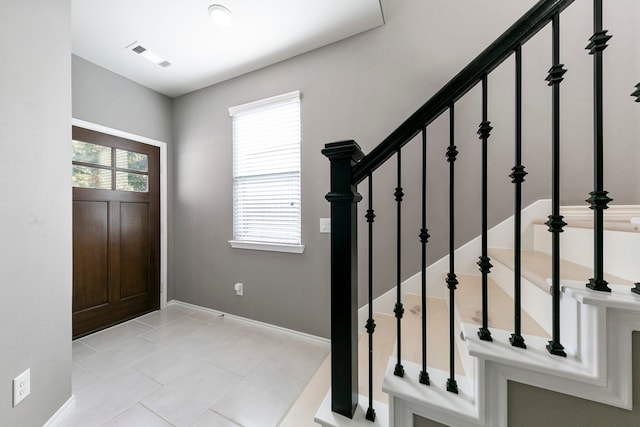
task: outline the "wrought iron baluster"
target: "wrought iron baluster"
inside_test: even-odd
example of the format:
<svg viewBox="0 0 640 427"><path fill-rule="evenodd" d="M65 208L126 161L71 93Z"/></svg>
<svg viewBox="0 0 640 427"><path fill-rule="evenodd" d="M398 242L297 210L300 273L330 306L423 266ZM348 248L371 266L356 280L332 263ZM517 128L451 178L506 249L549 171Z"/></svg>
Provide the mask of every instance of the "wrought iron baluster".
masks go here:
<svg viewBox="0 0 640 427"><path fill-rule="evenodd" d="M492 128L488 119L488 89L487 74L482 76L482 122L477 133L482 141L482 245L482 253L477 264L480 268L482 275L482 325L477 332L481 340L492 341L491 333L488 328L488 275L492 266L488 253L488 227L487 223L488 209L488 140Z"/></svg>
<svg viewBox="0 0 640 427"><path fill-rule="evenodd" d="M449 270L446 281L449 292L449 345L450 367L450 376L447 381L447 391L458 394L457 382L455 378L455 361L454 306L455 300L453 295L458 283L455 272L455 241L454 200L454 165L458 152L455 145L454 124L454 106L452 103L449 108L450 118L450 143L447 149L446 156L449 163Z"/></svg>
<svg viewBox="0 0 640 427"><path fill-rule="evenodd" d="M401 222L402 202L404 195L401 183L401 150L397 150L397 186L394 194L397 205L397 281L396 285L397 295L394 313L397 320L397 362L394 371L394 375L401 377L404 377L404 368L401 362L401 320L403 316L404 310L402 302L401 287L401 229L402 231Z"/></svg>
<svg viewBox="0 0 640 427"><path fill-rule="evenodd" d="M603 53L611 36L607 34L607 30L602 29L603 21L602 0L594 0L594 35L589 39L589 43L586 48L593 57L594 99L594 190L590 194L590 198L586 200L594 212L594 277L585 285L590 289L598 291L611 292L607 282L604 278L604 210L608 208L607 204L613 200L607 196L608 192L604 190L604 159L603 126Z"/></svg>
<svg viewBox="0 0 640 427"><path fill-rule="evenodd" d="M552 87L552 213L546 223L552 235L552 338L546 347L551 354L566 357L564 349L560 342L560 234L566 224L560 214L560 84L566 71L560 61L560 27L559 16L557 13L552 19L552 50L553 64L546 79Z"/></svg>
<svg viewBox="0 0 640 427"><path fill-rule="evenodd" d="M630 95L636 98L634 102L640 102L640 84L639 82L636 86L636 90ZM640 283L638 282L637 281L634 285L635 287L630 290L636 294L640 294Z"/></svg>
<svg viewBox="0 0 640 427"><path fill-rule="evenodd" d="M636 90L630 94L632 95L630 96L636 97L635 102L640 102L640 83L639 83L635 86Z"/></svg>
<svg viewBox="0 0 640 427"><path fill-rule="evenodd" d="M366 330L369 338L368 341L369 350L368 357L368 394L369 398L368 403L368 408L366 414L366 419L370 421L375 421L376 414L373 405L373 336L376 326L373 317L373 226L375 215L373 207L373 190L372 175L369 173L368 182L368 194L369 200L367 212L365 216L368 223L368 235L369 239L368 246L368 319L366 323Z"/></svg>
<svg viewBox="0 0 640 427"><path fill-rule="evenodd" d="M421 209L422 219L421 230L419 234L421 245L422 272L421 279L422 331L422 369L419 375L419 382L426 385L430 385L430 379L427 370L427 320L426 285L426 270L427 266L426 253L426 246L430 236L426 227L426 158L427 142L426 127L422 129L422 211Z"/></svg>
<svg viewBox="0 0 640 427"><path fill-rule="evenodd" d="M520 45L515 49L515 79L516 83L515 87L516 99L515 135L516 139L515 148L515 164L510 175L515 186L514 209L514 318L514 332L509 339L513 347L526 348L525 341L521 333L521 224L522 194L522 184L527 173L522 163L522 50Z"/></svg>

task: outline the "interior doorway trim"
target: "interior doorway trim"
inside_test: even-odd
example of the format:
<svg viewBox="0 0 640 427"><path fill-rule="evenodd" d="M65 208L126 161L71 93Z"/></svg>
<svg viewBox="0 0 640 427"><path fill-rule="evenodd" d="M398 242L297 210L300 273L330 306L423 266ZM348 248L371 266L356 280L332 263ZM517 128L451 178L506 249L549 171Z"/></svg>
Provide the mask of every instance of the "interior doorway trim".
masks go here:
<svg viewBox="0 0 640 427"><path fill-rule="evenodd" d="M160 244L161 248L160 271L160 306L162 310L167 306L167 251L168 247L167 232L167 194L168 190L167 183L167 143L127 132L97 124L74 118L72 118L72 126L76 126L114 136L128 139L145 144L159 147L160 151Z"/></svg>

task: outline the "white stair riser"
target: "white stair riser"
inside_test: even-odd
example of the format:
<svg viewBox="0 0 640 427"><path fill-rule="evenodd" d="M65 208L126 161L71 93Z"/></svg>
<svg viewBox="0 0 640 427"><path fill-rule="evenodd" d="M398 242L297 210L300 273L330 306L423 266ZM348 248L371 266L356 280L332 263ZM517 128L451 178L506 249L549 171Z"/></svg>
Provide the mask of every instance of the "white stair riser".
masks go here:
<svg viewBox="0 0 640 427"><path fill-rule="evenodd" d="M608 230L604 231L604 255L605 271L609 273L615 272L616 276L636 282L640 280L640 233L634 233ZM592 268L594 259L593 249L594 245L593 229L566 227L561 236L560 252L563 259ZM541 252L551 255L551 234L545 224L534 224L534 249Z"/></svg>
<svg viewBox="0 0 640 427"><path fill-rule="evenodd" d="M477 359L471 356L467 351L465 342L461 338L461 332L460 325L462 324L462 320L458 311L454 306L454 330L455 346L459 354L466 378L475 378L475 366ZM445 301L446 299L447 306L450 307L449 293L447 293Z"/></svg>
<svg viewBox="0 0 640 427"><path fill-rule="evenodd" d="M551 298L550 294L526 279L522 277L521 282L521 303L522 309L528 313L549 335L552 331L552 317ZM491 271L491 276L498 286L513 299L514 297L514 275L513 270L493 258L492 263L494 266Z"/></svg>

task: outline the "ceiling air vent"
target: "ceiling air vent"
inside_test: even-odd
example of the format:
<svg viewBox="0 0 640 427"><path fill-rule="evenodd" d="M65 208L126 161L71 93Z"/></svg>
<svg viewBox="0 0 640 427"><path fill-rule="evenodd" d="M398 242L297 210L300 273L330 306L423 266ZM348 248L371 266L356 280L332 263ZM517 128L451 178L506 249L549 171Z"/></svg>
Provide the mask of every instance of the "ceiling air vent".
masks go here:
<svg viewBox="0 0 640 427"><path fill-rule="evenodd" d="M139 54L143 57L159 66L164 68L169 67L171 63L155 53L147 49L141 45L135 42L125 47L130 49L137 54Z"/></svg>

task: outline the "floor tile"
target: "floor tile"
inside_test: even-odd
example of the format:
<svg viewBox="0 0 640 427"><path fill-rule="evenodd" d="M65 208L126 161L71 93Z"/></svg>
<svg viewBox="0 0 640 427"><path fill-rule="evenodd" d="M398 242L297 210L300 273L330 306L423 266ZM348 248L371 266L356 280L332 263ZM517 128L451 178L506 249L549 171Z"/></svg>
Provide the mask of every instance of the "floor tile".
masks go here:
<svg viewBox="0 0 640 427"><path fill-rule="evenodd" d="M72 341L72 361L77 362L87 358L96 354L97 350L86 345L82 342L78 340L74 340L76 341Z"/></svg>
<svg viewBox="0 0 640 427"><path fill-rule="evenodd" d="M98 381L100 381L96 376L88 372L84 369L78 365L74 363L72 369L72 393L76 394L85 388L89 386L94 385Z"/></svg>
<svg viewBox="0 0 640 427"><path fill-rule="evenodd" d="M143 405L178 427L189 426L239 381L241 377L230 372L201 361L195 372L172 381L142 401Z"/></svg>
<svg viewBox="0 0 640 427"><path fill-rule="evenodd" d="M212 407L214 411L244 426L259 427L275 427L301 392L305 384L302 380L262 366L258 366L247 375L240 382Z"/></svg>
<svg viewBox="0 0 640 427"><path fill-rule="evenodd" d="M248 322L174 304L168 308L82 338L73 342L73 358L72 379L74 402L52 427L144 426L247 427L275 426L286 413L328 351L330 347L293 337L283 332Z"/></svg>
<svg viewBox="0 0 640 427"><path fill-rule="evenodd" d="M264 359L277 353L280 345L278 342L269 339L240 334L221 344L220 342L212 344L215 349L206 360L218 366L244 376L256 366Z"/></svg>
<svg viewBox="0 0 640 427"><path fill-rule="evenodd" d="M240 425L226 418L221 415L210 410L208 410L195 421L190 427L241 427Z"/></svg>
<svg viewBox="0 0 640 427"><path fill-rule="evenodd" d="M179 346L166 349L145 359L134 366L135 369L162 384L167 384L175 379L188 374L197 368L198 363L208 358L213 351L212 345L188 339L181 342Z"/></svg>
<svg viewBox="0 0 640 427"><path fill-rule="evenodd" d="M73 404L56 423L56 427L78 427L99 426L126 410L159 388L159 384L132 370L128 370L107 381L99 381L74 395L75 399Z"/></svg>
<svg viewBox="0 0 640 427"><path fill-rule="evenodd" d="M172 427L172 425L138 403L124 412L107 422L101 427Z"/></svg>
<svg viewBox="0 0 640 427"><path fill-rule="evenodd" d="M191 334L190 334L189 338L203 343L212 344L216 345L221 348L233 342L237 336L243 334L241 330L229 327L221 321L220 322L214 323Z"/></svg>
<svg viewBox="0 0 640 427"><path fill-rule="evenodd" d="M330 349L329 345L311 342L300 339L294 339L288 338L280 344L278 352L267 356L261 363L272 369L295 376L301 380L308 381L317 370L329 353Z"/></svg>
<svg viewBox="0 0 640 427"><path fill-rule="evenodd" d="M196 320L203 321L209 323L214 323L223 319L223 315L217 313L199 310L196 311L186 317L188 317Z"/></svg>
<svg viewBox="0 0 640 427"><path fill-rule="evenodd" d="M80 339L81 342L99 351L105 350L155 329L136 320L132 320L88 336Z"/></svg>
<svg viewBox="0 0 640 427"><path fill-rule="evenodd" d="M131 367L146 358L161 351L167 347L163 345L142 337L138 337L118 345L100 353L90 358L77 362L81 367L93 374L104 380L108 379Z"/></svg>
<svg viewBox="0 0 640 427"><path fill-rule="evenodd" d="M164 309L153 312L137 318L136 320L145 324L155 327L159 327L172 322L180 318L194 313L196 310L181 306L175 305L171 305Z"/></svg>
<svg viewBox="0 0 640 427"><path fill-rule="evenodd" d="M157 328L150 332L143 335L144 337L168 346L176 344L183 340L196 331L209 325L208 323L186 317L182 317L172 322Z"/></svg>

